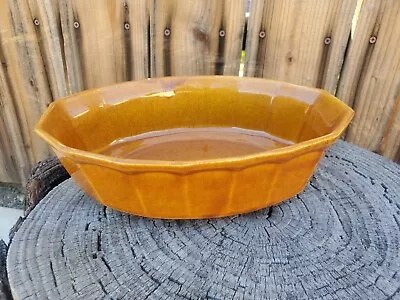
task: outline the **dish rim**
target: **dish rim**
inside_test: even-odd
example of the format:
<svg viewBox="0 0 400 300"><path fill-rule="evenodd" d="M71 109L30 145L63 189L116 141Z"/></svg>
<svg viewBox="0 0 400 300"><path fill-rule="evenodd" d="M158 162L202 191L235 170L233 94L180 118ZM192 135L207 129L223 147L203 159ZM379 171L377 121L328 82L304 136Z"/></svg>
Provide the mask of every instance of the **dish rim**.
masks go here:
<svg viewBox="0 0 400 300"><path fill-rule="evenodd" d="M308 87L271 79L248 77L226 76L210 75L212 76L178 76L149 78L140 80L122 82L102 87L85 90L53 101L42 115L34 130L42 138L56 151L81 163L89 163L123 171L158 171L176 173L191 171L193 172L208 169L241 169L250 166L265 163L276 163L288 160L306 153L320 150L329 146L337 139L346 128L354 116L354 110L348 106L339 99L323 89ZM70 98L108 89L120 85L130 83L138 83L146 81L154 81L167 80L172 78L177 80L200 79L206 80L219 78L220 77L227 79L244 80L253 80L279 84L288 87L313 90L320 92L326 91L338 104L346 108L346 112L335 127L332 132L322 136L283 147L245 155L229 156L221 158L202 160L178 161L154 160L147 160L127 158L120 158L88 151L67 146L47 132L43 127L43 124L53 108L60 101L65 101ZM147 95L143 94L132 98L132 99Z"/></svg>

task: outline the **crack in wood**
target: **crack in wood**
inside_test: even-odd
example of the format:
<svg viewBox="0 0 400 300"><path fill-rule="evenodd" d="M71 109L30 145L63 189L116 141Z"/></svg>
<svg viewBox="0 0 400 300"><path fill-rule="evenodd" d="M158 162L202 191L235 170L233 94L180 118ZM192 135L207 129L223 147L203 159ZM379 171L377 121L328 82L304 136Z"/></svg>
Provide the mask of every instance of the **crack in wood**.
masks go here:
<svg viewBox="0 0 400 300"><path fill-rule="evenodd" d="M367 176L355 169L353 169L353 172L357 174L366 179L367 179Z"/></svg>
<svg viewBox="0 0 400 300"><path fill-rule="evenodd" d="M388 196L388 192L389 190L387 186L383 183L381 183L382 188L384 189L383 193L383 197L387 199L390 204L394 203L393 202L393 200ZM399 208L400 208L400 204L395 203L397 204L395 205Z"/></svg>
<svg viewBox="0 0 400 300"><path fill-rule="evenodd" d="M264 230L267 235L268 241L269 243L270 241L270 235L267 228L265 227L263 227Z"/></svg>
<svg viewBox="0 0 400 300"><path fill-rule="evenodd" d="M274 209L271 205L271 207L266 208L266 219L270 218L274 210Z"/></svg>
<svg viewBox="0 0 400 300"><path fill-rule="evenodd" d="M168 30L171 33L168 35L164 34L163 41L163 47L164 51L163 52L164 72L163 76L171 76L172 74L171 63L172 65L172 57L173 55L172 51L173 51L171 44L171 35L175 34L171 32L171 21L169 20L166 25L166 29L164 30Z"/></svg>
<svg viewBox="0 0 400 300"><path fill-rule="evenodd" d="M109 264L106 260L104 256L103 257L102 255L101 260L104 264L110 273L113 273L111 268Z"/></svg>
<svg viewBox="0 0 400 300"><path fill-rule="evenodd" d="M130 249L134 259L138 258L137 257L137 256L133 247L130 247Z"/></svg>
<svg viewBox="0 0 400 300"><path fill-rule="evenodd" d="M400 220L395 216L397 215L392 215L399 229L400 231Z"/></svg>
<svg viewBox="0 0 400 300"><path fill-rule="evenodd" d="M106 219L107 219L107 208L108 207L104 206L102 208L103 217Z"/></svg>
<svg viewBox="0 0 400 300"><path fill-rule="evenodd" d="M100 252L102 251L101 242L101 232L100 230L97 234L97 244L96 242L97 247L97 251Z"/></svg>
<svg viewBox="0 0 400 300"><path fill-rule="evenodd" d="M309 184L312 188L320 192L321 192L321 189L315 185L311 180L309 183Z"/></svg>
<svg viewBox="0 0 400 300"><path fill-rule="evenodd" d="M123 41L124 45L125 73L125 76L126 80L131 80L135 79L134 68L132 68L132 56L133 58L132 49L132 43L131 34L132 30L126 30L126 27L124 31L124 37ZM124 24L129 24L129 7L126 5L124 8L123 12L124 18L123 16ZM150 56L147 57L150 58Z"/></svg>
<svg viewBox="0 0 400 300"><path fill-rule="evenodd" d="M212 288L212 286L210 286L206 293L206 295L205 299L210 300L222 300L221 298L215 297L210 295L210 292Z"/></svg>
<svg viewBox="0 0 400 300"><path fill-rule="evenodd" d="M370 176L368 176L370 180L371 184L371 185L375 185L375 179Z"/></svg>
<svg viewBox="0 0 400 300"><path fill-rule="evenodd" d="M332 47L332 45L330 44L324 44L319 64L319 69L317 74L317 78L315 87L319 88L323 88L324 84L324 80L326 75L326 70L330 60L329 59ZM331 30L327 30L329 31L324 35L329 37L330 38L332 34Z"/></svg>
<svg viewBox="0 0 400 300"><path fill-rule="evenodd" d="M152 51L152 38L151 33L152 35L151 21L149 16L147 24L147 74L145 74L145 78L156 76L157 73L153 74L152 75L152 70L153 66L152 65L155 61L155 59L156 51Z"/></svg>
<svg viewBox="0 0 400 300"><path fill-rule="evenodd" d="M215 74L218 75L223 75L224 68L225 62L224 56L225 46L225 36L221 36L221 34L218 41L218 48L216 60L215 65ZM220 32L223 31L225 31L224 26L222 23L220 27Z"/></svg>
<svg viewBox="0 0 400 300"><path fill-rule="evenodd" d="M55 287L58 287L58 285L54 271L53 266L53 264L51 260L49 261L50 269L53 281L55 285Z"/></svg>
<svg viewBox="0 0 400 300"><path fill-rule="evenodd" d="M308 213L310 213L310 209L309 211L308 207L299 194L297 194L296 197L300 202L302 202L303 205L307 212Z"/></svg>
<svg viewBox="0 0 400 300"><path fill-rule="evenodd" d="M215 225L210 221L212 220L207 220L207 224L209 224L212 228L213 226L214 230L218 231L218 230Z"/></svg>
<svg viewBox="0 0 400 300"><path fill-rule="evenodd" d="M163 283L156 278L150 274L150 270L147 270L143 264L141 262L140 265L139 264L141 270L158 286L156 287L158 287Z"/></svg>
<svg viewBox="0 0 400 300"><path fill-rule="evenodd" d="M106 290L104 285L102 281L99 279L98 282L101 288L101 289L105 295L109 295L108 294L107 290Z"/></svg>
<svg viewBox="0 0 400 300"><path fill-rule="evenodd" d="M336 158L340 159L341 160L346 162L351 165L355 168L358 168L358 165L351 161L345 158L336 156Z"/></svg>
<svg viewBox="0 0 400 300"><path fill-rule="evenodd" d="M65 244L64 240L65 236L64 237L65 233L63 231L63 236L61 240L61 247L60 249L61 255L64 259L65 262L65 254L64 250Z"/></svg>

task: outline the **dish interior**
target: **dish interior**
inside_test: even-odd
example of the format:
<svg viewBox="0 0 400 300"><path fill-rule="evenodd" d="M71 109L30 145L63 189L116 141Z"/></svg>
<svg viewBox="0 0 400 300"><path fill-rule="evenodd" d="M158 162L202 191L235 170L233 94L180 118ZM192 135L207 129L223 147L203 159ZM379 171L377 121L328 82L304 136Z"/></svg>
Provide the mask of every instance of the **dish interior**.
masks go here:
<svg viewBox="0 0 400 300"><path fill-rule="evenodd" d="M235 86L210 87L206 85L175 84L155 88L145 84L144 88L135 86L131 83L91 91L66 98L55 102L43 120L41 127L62 144L69 147L114 157L144 160L183 161L204 160L247 155L283 147L325 135L333 131L347 111L345 105L324 91L293 86L283 86L277 91L265 87L260 90Z"/></svg>
<svg viewBox="0 0 400 300"><path fill-rule="evenodd" d="M146 133L140 135L124 138L114 142L98 152L113 157L148 160L181 161L201 160L214 159L226 157L247 155L283 147L292 143L276 137L264 132L239 128L221 127L206 127L202 128L187 128L171 129Z"/></svg>

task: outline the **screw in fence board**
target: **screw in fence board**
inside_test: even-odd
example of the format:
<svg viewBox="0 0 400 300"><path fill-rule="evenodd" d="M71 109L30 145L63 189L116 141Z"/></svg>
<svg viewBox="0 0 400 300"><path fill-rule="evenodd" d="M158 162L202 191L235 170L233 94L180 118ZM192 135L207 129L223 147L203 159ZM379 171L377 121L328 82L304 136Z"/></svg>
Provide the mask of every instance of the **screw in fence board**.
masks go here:
<svg viewBox="0 0 400 300"><path fill-rule="evenodd" d="M400 66L400 18L400 2L391 0L376 1L372 0L364 0L361 5L356 26L351 39L340 82L337 93L338 97L355 109L355 116L347 134L346 139L351 142L382 154L390 159L394 159L400 148L400 116L398 106L400 91L400 78L399 74Z"/></svg>
<svg viewBox="0 0 400 300"><path fill-rule="evenodd" d="M351 23L357 0L340 0L319 2L294 0L274 0L270 1L258 0L252 0L248 24L245 66L245 75L268 78L286 81L297 84L315 87L319 86L331 92L335 90L340 72L351 27ZM323 42L327 36L336 42L329 45Z"/></svg>

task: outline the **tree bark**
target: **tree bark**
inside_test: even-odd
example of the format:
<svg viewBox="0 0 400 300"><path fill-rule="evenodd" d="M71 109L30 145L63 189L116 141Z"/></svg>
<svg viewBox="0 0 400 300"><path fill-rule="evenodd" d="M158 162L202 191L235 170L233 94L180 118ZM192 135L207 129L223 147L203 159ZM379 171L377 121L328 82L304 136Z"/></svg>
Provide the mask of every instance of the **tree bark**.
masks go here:
<svg viewBox="0 0 400 300"><path fill-rule="evenodd" d="M30 212L49 191L59 184L65 180L70 177L70 176L61 163L57 157L52 157L45 160L41 161L32 169L31 176L28 181L26 187L27 193L26 208L25 215L28 215Z"/></svg>
<svg viewBox="0 0 400 300"><path fill-rule="evenodd" d="M3 240L0 240L0 300L9 300L13 299L11 297L7 275L6 265L7 249L8 251L7 246Z"/></svg>
<svg viewBox="0 0 400 300"><path fill-rule="evenodd" d="M59 184L70 177L70 176L57 157L51 157L42 161L41 161L32 169L30 178L28 180L26 187L26 195L25 212L25 216L18 219L16 223L11 229L9 235L11 242L16 232L19 230L26 217L47 193Z"/></svg>

